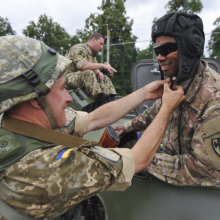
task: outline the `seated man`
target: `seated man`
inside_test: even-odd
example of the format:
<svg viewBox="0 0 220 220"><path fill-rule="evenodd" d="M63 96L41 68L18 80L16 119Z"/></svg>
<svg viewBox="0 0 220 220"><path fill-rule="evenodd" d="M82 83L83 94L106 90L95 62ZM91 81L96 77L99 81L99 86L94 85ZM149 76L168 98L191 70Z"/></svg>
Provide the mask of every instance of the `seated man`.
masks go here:
<svg viewBox="0 0 220 220"><path fill-rule="evenodd" d="M106 62L103 64L97 62L96 57L96 53L100 51L103 47L104 43L104 39L102 35L97 33L93 33L86 44L79 44L75 45L68 50L65 56L72 61L72 62L65 75L68 87L76 89L80 87L85 87L87 93L89 93L92 97L98 101L99 105L102 105L109 101L113 101L116 94L115 89L110 79L102 73L99 69L103 69L110 73L113 71L116 72L116 71L111 65Z"/></svg>
<svg viewBox="0 0 220 220"><path fill-rule="evenodd" d="M0 114L4 113L0 130L0 220L29 219L73 219L65 216L71 216L76 204L104 190L117 190L122 191L131 185L131 180L134 173L138 172L148 165L156 151L157 145L161 142L167 123L172 112L185 98L182 88L177 86L175 91L171 91L166 80L152 83L122 99L104 105L89 114L85 112L76 112L72 109L65 109L68 103L73 100L65 88L66 79L63 75L71 62L64 57L56 53L54 49L48 47L42 42L29 38L17 36L6 36L0 38L0 62L3 66L0 70ZM98 147L96 143L69 135L81 135L90 131L99 129L113 123L144 101L162 97L163 101L160 111L152 124L132 150L120 148L110 149ZM67 122L65 114L72 115ZM116 114L111 114L113 110Z"/></svg>
<svg viewBox="0 0 220 220"><path fill-rule="evenodd" d="M211 186L220 183L220 128L219 124L220 116L219 108L220 104L220 76L213 70L209 67L207 62L200 59L204 49L204 40L203 23L199 16L179 12L175 13L174 12L165 15L158 20L152 27L152 39L155 44L154 50L156 54L156 58L159 64L161 73L175 81L171 82L177 84L183 87L186 97L185 101L173 113L169 121L163 140L163 153L157 153L149 165L145 168L158 178L171 184L180 185ZM145 130L155 118L162 104L160 98L149 108L132 120L121 126L115 127L116 130L120 130L120 135L126 132Z"/></svg>

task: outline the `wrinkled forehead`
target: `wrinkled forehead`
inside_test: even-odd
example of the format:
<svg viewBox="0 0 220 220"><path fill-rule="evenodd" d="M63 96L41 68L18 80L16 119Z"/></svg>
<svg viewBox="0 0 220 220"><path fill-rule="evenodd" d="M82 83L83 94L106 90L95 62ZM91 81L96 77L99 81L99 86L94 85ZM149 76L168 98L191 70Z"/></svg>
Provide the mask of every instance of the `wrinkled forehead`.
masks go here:
<svg viewBox="0 0 220 220"><path fill-rule="evenodd" d="M168 42L172 42L177 40L176 39L172 37L168 36L161 36L157 38L156 37L156 42L155 46L158 46L164 44Z"/></svg>

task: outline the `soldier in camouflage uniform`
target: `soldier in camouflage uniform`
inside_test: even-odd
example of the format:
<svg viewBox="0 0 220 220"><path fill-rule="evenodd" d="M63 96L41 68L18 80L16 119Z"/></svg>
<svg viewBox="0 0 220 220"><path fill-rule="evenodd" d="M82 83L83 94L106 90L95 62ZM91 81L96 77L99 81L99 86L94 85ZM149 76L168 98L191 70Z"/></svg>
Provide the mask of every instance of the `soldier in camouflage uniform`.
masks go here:
<svg viewBox="0 0 220 220"><path fill-rule="evenodd" d="M220 116L220 76L212 69L208 65L206 61L200 59L204 46L204 37L202 20L198 16L181 13L171 13L160 18L152 28L152 40L156 42L155 51L161 72L168 77L176 77L176 84L180 84L184 90L186 98L182 105L174 111L168 123L163 142L163 153L157 153L149 165L146 169L158 178L171 184L179 185L211 186L220 183L220 128L219 124ZM114 128L122 134L125 132L145 130L155 118L161 106L161 100L159 99L149 108L132 120L121 126ZM174 43L168 43L177 41L178 48L174 48Z"/></svg>
<svg viewBox="0 0 220 220"><path fill-rule="evenodd" d="M71 65L65 74L66 81L69 88L73 88L75 89L85 87L87 93L88 93L99 102L100 105L104 104L108 101L113 101L116 94L115 89L111 81L108 76L104 75L99 69L103 68L105 70L110 73L117 71L113 68L106 62L103 64L97 62L96 57L96 53L102 49L104 44L104 39L102 35L95 33L90 36L89 41L85 44L79 44L75 45L68 50L65 56L72 61Z"/></svg>
<svg viewBox="0 0 220 220"><path fill-rule="evenodd" d="M30 38L17 36L6 36L0 38L0 114L4 113L0 130L0 219L4 220L59 219L66 220L73 219L75 205L88 198L104 190L116 190L123 191L130 185L133 174L139 171L148 164L153 157L157 146L161 141L169 118L172 112L185 98L181 87L177 87L175 92L170 90L166 81L155 82L148 85L123 99L106 104L90 114L83 112L77 112L70 108L66 109L67 104L73 100L64 87L66 82L63 74L70 63L68 59L56 53L54 49L47 47L44 43ZM157 118L152 125L160 128L161 132L156 138L150 139L154 135L154 129L150 129L136 145L132 150L120 148L111 150L95 146L93 142L73 137L69 134L80 136L89 131L99 129L113 123L144 101L148 99L155 99L162 96L163 85L164 85L163 104ZM71 137L71 142L65 146L63 143ZM76 145L73 143L83 140L83 144ZM112 110L119 113L115 115L110 114Z"/></svg>

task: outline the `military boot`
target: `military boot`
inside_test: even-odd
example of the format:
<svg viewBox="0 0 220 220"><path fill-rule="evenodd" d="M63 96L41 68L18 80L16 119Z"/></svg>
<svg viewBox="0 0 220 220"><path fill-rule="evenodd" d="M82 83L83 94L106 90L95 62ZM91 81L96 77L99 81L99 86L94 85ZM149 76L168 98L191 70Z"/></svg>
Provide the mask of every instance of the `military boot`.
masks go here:
<svg viewBox="0 0 220 220"><path fill-rule="evenodd" d="M99 93L95 99L96 99L96 100L99 104L99 106L106 104L107 102L106 98L104 93Z"/></svg>

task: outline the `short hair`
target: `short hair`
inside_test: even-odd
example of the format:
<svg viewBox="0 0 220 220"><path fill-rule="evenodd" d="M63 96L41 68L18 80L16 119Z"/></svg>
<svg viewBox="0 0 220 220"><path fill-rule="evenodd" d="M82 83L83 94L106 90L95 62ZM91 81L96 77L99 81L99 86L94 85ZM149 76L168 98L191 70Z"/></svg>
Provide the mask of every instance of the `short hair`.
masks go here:
<svg viewBox="0 0 220 220"><path fill-rule="evenodd" d="M98 33L94 33L89 37L89 41L90 41L94 38L97 40L101 39L99 38L103 38L104 40L104 37L100 34Z"/></svg>

